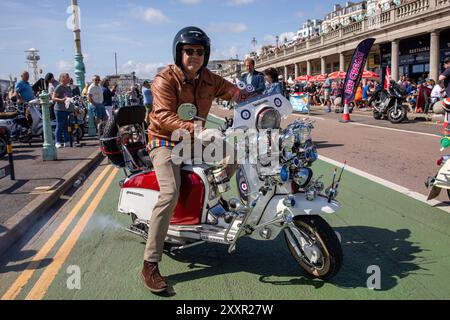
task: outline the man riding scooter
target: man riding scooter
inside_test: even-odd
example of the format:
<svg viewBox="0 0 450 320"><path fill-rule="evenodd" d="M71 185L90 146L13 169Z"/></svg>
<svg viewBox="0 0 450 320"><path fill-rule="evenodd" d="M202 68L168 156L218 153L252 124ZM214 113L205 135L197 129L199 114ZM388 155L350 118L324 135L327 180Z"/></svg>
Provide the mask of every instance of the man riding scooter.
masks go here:
<svg viewBox="0 0 450 320"><path fill-rule="evenodd" d="M178 129L184 129L188 131L193 139L194 133L194 121L184 121L177 114L178 107L183 104L194 104L198 110L198 116L206 119L214 99L231 100L235 89L233 84L214 74L206 68L210 54L210 39L202 30L196 27L186 27L178 32L173 41L173 52L174 64L167 66L156 76L152 85L153 101L153 108L149 116L149 126L148 133L149 143L148 147L151 160L155 170L160 189L160 193L154 208L149 225L148 238L144 255L144 264L141 275L145 286L155 293L164 292L167 288L167 283L160 273L158 265L162 258L163 248L170 221L178 199L181 181L180 172L182 164L176 164L171 157L173 148L176 142L171 140L172 133Z"/></svg>

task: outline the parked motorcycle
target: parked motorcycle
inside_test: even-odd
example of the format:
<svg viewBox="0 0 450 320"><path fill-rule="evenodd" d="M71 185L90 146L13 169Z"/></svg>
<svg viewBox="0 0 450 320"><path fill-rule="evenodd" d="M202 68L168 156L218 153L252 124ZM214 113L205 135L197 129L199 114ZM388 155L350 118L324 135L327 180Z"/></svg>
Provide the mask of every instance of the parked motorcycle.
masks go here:
<svg viewBox="0 0 450 320"><path fill-rule="evenodd" d="M88 129L87 126L87 108L85 103L81 97L77 96L76 96L72 98L72 102L74 105L75 112L74 113L74 121L72 133L73 137L73 140L79 143Z"/></svg>
<svg viewBox="0 0 450 320"><path fill-rule="evenodd" d="M32 135L34 136L41 137L42 140L44 140L43 133L43 123L42 112L39 99L35 99L30 101L26 104L27 111L30 116L31 120L31 127ZM56 120L51 120L51 126L53 134L55 133L57 123Z"/></svg>
<svg viewBox="0 0 450 320"><path fill-rule="evenodd" d="M218 243L229 245L229 253L233 252L239 239L246 237L263 241L273 240L283 231L289 251L300 266L311 276L326 280L336 275L341 267L343 259L340 241L337 235L321 215L334 214L340 209L340 204L335 199L340 178L326 189L320 177L314 179L311 165L317 158L317 152L311 138L312 123L297 120L282 131L270 150L279 162L277 166L267 166L266 154L257 155L256 163L239 164L236 174L238 197L230 199L225 205L220 199L223 192L230 189L230 180L223 166L184 164L181 169L181 187L179 199L170 224L166 242L174 246L171 250L179 250L205 243ZM101 139L102 150L110 159L113 164L124 169L126 177L120 181L119 212L131 216L132 223L127 230L146 239L149 228L148 224L159 193L159 188L155 173L146 149L146 136L144 126L145 108L137 106L119 109L105 127L104 135ZM233 124L228 120L221 132L229 140L242 133L257 132L238 140L238 150L244 150L247 157L251 155L251 146L266 138L269 133L280 128L281 118L292 113L292 106L282 94L275 94L256 97L235 107ZM179 106L178 115L185 120L198 119L196 106L188 105Z"/></svg>
<svg viewBox="0 0 450 320"><path fill-rule="evenodd" d="M368 100L368 105L373 108L373 117L378 120L387 118L391 123L399 123L407 119L408 106L404 105L406 97L405 93L401 86L394 81L390 81L390 85L388 90L384 89L377 90L372 97Z"/></svg>
<svg viewBox="0 0 450 320"><path fill-rule="evenodd" d="M29 143L31 146L32 135L32 131L28 121L24 113L17 109L17 111L0 113L0 126L4 127L9 131L11 141L16 142L25 143Z"/></svg>

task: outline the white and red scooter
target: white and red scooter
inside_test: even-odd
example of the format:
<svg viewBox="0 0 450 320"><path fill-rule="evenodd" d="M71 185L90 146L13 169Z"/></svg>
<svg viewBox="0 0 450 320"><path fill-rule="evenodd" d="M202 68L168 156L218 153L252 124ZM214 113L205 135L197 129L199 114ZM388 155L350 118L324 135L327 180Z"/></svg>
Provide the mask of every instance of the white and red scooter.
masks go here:
<svg viewBox="0 0 450 320"><path fill-rule="evenodd" d="M325 190L321 177L315 179L310 165L317 159L317 152L311 140L312 123L297 120L282 131L277 140L279 152L275 153L280 163L275 168L265 167L266 157L258 155L255 163L239 164L236 176L237 187L236 198L229 199L227 205L220 201L222 192L230 189L230 177L226 177L224 168L205 165L182 165L180 195L170 225L166 241L180 249L211 242L229 245L229 253L234 250L239 239L245 237L263 241L274 240L280 232L284 233L288 248L301 267L314 277L328 279L337 274L341 267L343 258L340 241L337 235L321 215L336 213L341 206L336 200L338 180ZM103 151L115 165L125 168L126 176L120 183L121 190L117 211L131 216L132 223L128 230L146 238L150 218L159 193L158 182L145 148L144 107L127 107L119 109L105 128L105 135L101 140ZM259 96L237 106L234 110L234 125L223 130L225 136L229 138L238 131L246 133L253 129L257 137L242 139L238 148L249 156L252 143L256 143L269 131L280 129L281 118L292 113L292 107L288 100L280 94ZM198 119L196 107L192 105L181 105L177 114L185 120Z"/></svg>

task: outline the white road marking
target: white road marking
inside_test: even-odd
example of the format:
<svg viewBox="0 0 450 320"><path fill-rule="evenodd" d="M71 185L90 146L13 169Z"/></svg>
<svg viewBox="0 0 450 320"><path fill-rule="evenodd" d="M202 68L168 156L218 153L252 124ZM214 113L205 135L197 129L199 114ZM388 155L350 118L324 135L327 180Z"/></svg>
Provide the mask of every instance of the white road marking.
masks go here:
<svg viewBox="0 0 450 320"><path fill-rule="evenodd" d="M371 181L382 185L383 186L403 194L409 197L429 205L446 212L450 214L450 207L448 204L441 202L437 200L433 200L427 201L427 196L424 195L384 179L355 168L348 165L346 165L346 170L367 179ZM319 159L326 162L339 167L341 167L345 164L326 157L319 154ZM224 119L219 117L215 115L210 115L220 119L224 121ZM446 207L439 207L440 204ZM396 128L392 130L397 130Z"/></svg>
<svg viewBox="0 0 450 320"><path fill-rule="evenodd" d="M326 120L325 118L314 116L309 115L305 114L291 114L294 116L305 118L313 118L321 120Z"/></svg>
<svg viewBox="0 0 450 320"><path fill-rule="evenodd" d="M426 136L437 137L441 138L441 136L439 135L427 133L417 132L407 130L391 128L387 127L376 126L374 125L363 124L355 122L351 122L348 124L363 126L370 127L387 130L401 132L411 134L425 135Z"/></svg>
<svg viewBox="0 0 450 320"><path fill-rule="evenodd" d="M450 214L450 207L448 204L435 200L426 201L427 197L424 195L384 179L355 168L348 165L346 165L346 170L376 183L383 185L383 186L403 194L412 198L442 210ZM326 162L338 167L342 167L344 164L340 162L334 160L321 155L319 155L319 159ZM443 205L446 207L439 207L436 205Z"/></svg>

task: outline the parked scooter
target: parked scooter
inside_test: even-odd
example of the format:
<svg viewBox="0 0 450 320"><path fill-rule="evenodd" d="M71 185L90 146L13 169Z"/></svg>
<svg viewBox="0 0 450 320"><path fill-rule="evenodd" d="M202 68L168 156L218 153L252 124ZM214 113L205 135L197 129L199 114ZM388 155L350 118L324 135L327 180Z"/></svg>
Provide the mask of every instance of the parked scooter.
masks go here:
<svg viewBox="0 0 450 320"><path fill-rule="evenodd" d="M312 123L297 120L281 132L275 146L269 148L280 164L268 167L266 153L258 154L255 163L239 164L236 176L239 195L224 204L221 200L221 194L230 188L230 180L223 166L183 164L181 171L181 185L180 196L169 229L166 242L173 245L172 250L179 250L205 243L218 243L229 245L229 253L233 252L239 239L245 237L263 241L274 240L280 232L284 233L289 251L301 267L311 276L322 279L330 279L340 271L343 259L341 245L337 235L321 215L336 213L341 208L336 199L340 176L325 190L321 177L315 178L310 167L317 158L317 152L311 140ZM118 206L118 211L131 216L132 223L128 230L147 239L148 224L159 193L158 182L146 149L146 135L143 129L145 108L138 106L119 109L105 128L105 134L101 140L102 149L114 165L125 169L126 177L119 182L121 189ZM292 106L282 94L275 94L256 97L235 107L233 125L222 129L223 135L230 141L240 134L245 134L246 138L238 139L238 150L244 151L246 156L255 155L250 148L269 136L269 132L280 129L281 118L292 113ZM187 104L179 107L178 116L185 120L199 119L196 106Z"/></svg>
<svg viewBox="0 0 450 320"><path fill-rule="evenodd" d="M369 100L367 104L373 108L373 117L378 120L387 118L391 123L399 123L407 119L408 106L404 105L406 97L405 93L401 86L394 81L390 81L390 85L388 90L382 89L376 91L373 96Z"/></svg>
<svg viewBox="0 0 450 320"><path fill-rule="evenodd" d="M36 99L29 101L26 106L28 111L27 111L31 118L31 127L32 135L34 136L41 137L42 141L44 140L43 133L43 123L42 112L39 99ZM55 133L57 123L56 120L51 120L51 126L53 134Z"/></svg>
<svg viewBox="0 0 450 320"><path fill-rule="evenodd" d="M73 140L79 143L88 129L87 126L87 109L86 105L81 97L77 96L76 96L72 98L72 102L74 105L75 112L74 113L74 119L75 123L73 124L73 128L72 132L73 136Z"/></svg>
<svg viewBox="0 0 450 320"><path fill-rule="evenodd" d="M0 113L0 126L7 128L8 132L9 132L11 141L16 142L25 143L29 143L31 146L32 135L32 131L28 121L24 113L20 107L17 107L16 111L10 112L6 112Z"/></svg>
<svg viewBox="0 0 450 320"><path fill-rule="evenodd" d="M427 201L438 197L442 189L445 189L450 200L450 155L447 154L442 156L438 159L437 164L440 167L436 175L428 177L425 183L426 187L430 189ZM450 129L449 125L450 117L450 98L447 98L442 101L442 106L445 112L445 119L444 124L442 129L441 150L442 151L450 147Z"/></svg>

